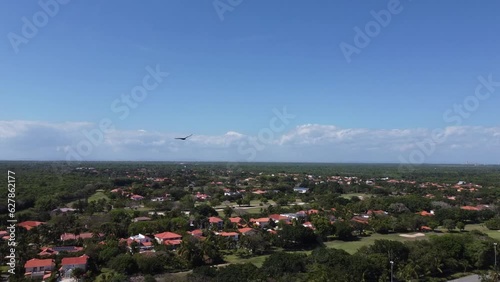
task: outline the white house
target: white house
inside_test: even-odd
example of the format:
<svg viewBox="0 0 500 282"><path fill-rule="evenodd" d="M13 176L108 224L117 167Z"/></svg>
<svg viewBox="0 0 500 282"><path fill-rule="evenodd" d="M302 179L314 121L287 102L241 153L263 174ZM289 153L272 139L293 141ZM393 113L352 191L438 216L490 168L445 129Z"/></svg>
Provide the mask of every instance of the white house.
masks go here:
<svg viewBox="0 0 500 282"><path fill-rule="evenodd" d="M299 187L295 187L297 188L293 188L293 191L298 193L303 194L308 192L309 188Z"/></svg>

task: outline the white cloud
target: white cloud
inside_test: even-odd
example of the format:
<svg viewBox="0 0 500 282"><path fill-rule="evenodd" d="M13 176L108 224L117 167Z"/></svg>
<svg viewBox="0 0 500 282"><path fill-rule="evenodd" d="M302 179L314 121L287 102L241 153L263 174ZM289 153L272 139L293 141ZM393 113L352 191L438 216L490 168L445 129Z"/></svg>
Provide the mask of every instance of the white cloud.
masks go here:
<svg viewBox="0 0 500 282"><path fill-rule="evenodd" d="M348 162L397 162L400 154L409 152L418 148L417 143L432 138L432 129L419 128L411 129L387 129L341 128L333 125L306 124L297 126L281 134L276 133L273 142L266 144L258 140L257 135L251 136L232 131L218 135L194 135L186 141L175 139L185 133L147 131L142 129L134 130L114 130L102 136L96 135L95 125L85 122L54 123L33 121L0 121L0 159L66 159L68 152L85 152L86 147L82 144L91 144L91 149L88 155L80 154L84 159L91 160L215 160L239 161L248 159L248 150L255 150L256 156L252 161L310 161L333 162L341 161ZM472 127L463 126L443 128L446 139L426 161L431 162L448 162L448 160L459 160L492 163L497 163L500 156L500 127ZM83 130L94 132L91 138L84 136ZM92 137L98 141L92 145ZM483 156L476 161L476 156ZM252 145L252 140L258 144Z"/></svg>

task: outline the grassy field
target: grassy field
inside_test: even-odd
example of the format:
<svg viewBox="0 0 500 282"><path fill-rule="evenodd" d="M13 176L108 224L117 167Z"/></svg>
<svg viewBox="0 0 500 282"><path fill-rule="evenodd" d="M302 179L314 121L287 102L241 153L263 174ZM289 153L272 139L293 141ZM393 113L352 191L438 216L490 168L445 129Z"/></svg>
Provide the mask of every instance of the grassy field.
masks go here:
<svg viewBox="0 0 500 282"><path fill-rule="evenodd" d="M411 238L401 237L400 234L389 234L385 235L379 234L373 234L368 237L362 237L360 240L348 242L340 241L329 241L324 243L327 248L332 248L341 249L351 254L353 254L363 246L367 246L373 244L375 240L386 239L386 240L405 241L409 241L426 239L427 236L423 237ZM248 258L241 258L233 254L225 256L225 260L229 263L252 263L258 267L262 266L262 265L265 260L269 255L265 255ZM313 251L292 251L296 253L298 252L303 253L309 254Z"/></svg>
<svg viewBox="0 0 500 282"><path fill-rule="evenodd" d="M263 208L267 208L268 205L276 205L275 201L269 200L267 204L262 204L264 205L260 206L261 201L259 200L252 200L249 206L244 206L243 204L240 208L236 202L233 202L227 203L227 206L233 207L235 211L236 210L239 210L249 214L256 214L260 213L260 209ZM226 204L222 204L214 208L218 210L218 213L220 217L224 216L223 209L226 207ZM232 216L236 216L238 215L237 211L233 212Z"/></svg>
<svg viewBox="0 0 500 282"><path fill-rule="evenodd" d="M105 195L103 190L97 190L96 193L95 193L88 198L88 202L97 201L101 199L104 199L109 200L109 197Z"/></svg>
<svg viewBox="0 0 500 282"><path fill-rule="evenodd" d="M445 229L437 229L437 231L441 231L443 233L435 233L433 232L427 233L425 237L421 237L411 238L401 237L400 234L379 234L375 233L368 237L364 237L357 241L348 242L338 241L330 241L324 243L329 248L333 248L342 249L346 251L351 254L355 253L361 247L373 244L375 240L384 239L389 240L402 241L400 242L427 239L431 235L440 235L448 233ZM497 230L489 230L481 224L466 225L465 231L469 231L474 230L478 230L485 233L493 239L500 240L500 232Z"/></svg>
<svg viewBox="0 0 500 282"><path fill-rule="evenodd" d="M406 241L410 241L426 239L428 235L424 237L410 238L405 237L401 237L400 234L379 234L375 233L368 237L363 237L357 241L346 242L342 241L337 241L339 240L325 242L325 244L328 248L332 248L341 249L351 254L355 253L359 249L363 246L367 246L373 244L375 240L382 240L380 239L399 241L403 242Z"/></svg>
<svg viewBox="0 0 500 282"><path fill-rule="evenodd" d="M379 234L375 233L367 237L363 237L356 241L345 242L336 240L325 242L325 246L328 248L342 249L351 254L353 254L362 247L372 245L377 240L385 239L403 242L408 241L423 240L427 239L431 235L440 235L448 233L448 231L437 229L443 233L433 233L435 232L427 233L425 236L413 238L402 237L399 233L395 234ZM235 255L228 255L224 258L230 263L244 263L249 262L259 267L261 266L264 261L269 255L260 256L243 259ZM470 225L466 225L465 231L478 230L485 233L494 239L500 240L500 232L497 230L489 230L481 224L472 224ZM312 251L299 251L308 254Z"/></svg>
<svg viewBox="0 0 500 282"><path fill-rule="evenodd" d="M265 255L252 257L248 258L241 258L233 254L231 255L229 255L225 256L225 260L229 263L252 263L258 267L261 267L263 263L265 260L269 255Z"/></svg>
<svg viewBox="0 0 500 282"><path fill-rule="evenodd" d="M100 189L97 189L95 193L88 198L88 202L94 201L98 201L99 199L103 199L110 200L109 197L104 194L104 190ZM72 207L74 203L78 202L78 200L74 201L73 201L66 204L67 207Z"/></svg>
<svg viewBox="0 0 500 282"><path fill-rule="evenodd" d="M332 248L341 249L351 254L353 254L362 247L371 245L377 240L384 239L389 240L393 240L402 242L406 241L423 240L427 239L429 235L435 235L446 234L448 231L437 229L443 233L427 233L426 236L412 238L402 237L399 233L393 234L380 234L374 233L367 237L363 237L356 241L346 242L337 240L325 242L326 248ZM257 256L248 258L241 258L234 254L224 255L224 257L227 263L251 263L260 268L268 255ZM487 234L494 239L500 239L500 231L489 230L480 224L472 224L470 225L466 225L465 231L478 230ZM186 277L189 272L183 272L179 273L174 273L162 275L159 277L161 281L187 281ZM297 252L309 254L312 252L310 251L294 251Z"/></svg>
<svg viewBox="0 0 500 282"><path fill-rule="evenodd" d="M350 193L346 194L343 194L340 196L346 199L350 199L354 196L359 197L363 197L363 199L370 197L371 197L373 196L368 194L362 193Z"/></svg>
<svg viewBox="0 0 500 282"><path fill-rule="evenodd" d="M188 281L187 276L190 272L181 272L177 273L166 273L155 277L159 279L159 281L166 282L183 282Z"/></svg>
<svg viewBox="0 0 500 282"><path fill-rule="evenodd" d="M489 230L484 226L481 224L469 224L471 225L466 225L465 228L466 231L477 230L485 233L490 237L497 240L500 240L500 231L498 230Z"/></svg>

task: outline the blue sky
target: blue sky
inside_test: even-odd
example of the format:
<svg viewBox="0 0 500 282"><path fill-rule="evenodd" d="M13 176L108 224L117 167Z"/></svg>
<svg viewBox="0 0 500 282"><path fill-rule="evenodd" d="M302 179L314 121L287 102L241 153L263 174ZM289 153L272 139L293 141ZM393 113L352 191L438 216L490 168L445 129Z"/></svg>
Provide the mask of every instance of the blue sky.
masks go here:
<svg viewBox="0 0 500 282"><path fill-rule="evenodd" d="M458 122L450 122L456 114L443 115L456 104L463 104L468 96L474 95L479 76L491 75L493 81L500 81L500 23L496 13L500 7L498 1L482 1L480 6L469 1L285 1L243 1L220 17L213 4L230 5L231 1L92 1L73 0L66 4L44 0L40 2L1 2L0 11L0 63L0 126L0 159L63 159L85 139L81 130L96 128L102 119L110 118L115 130L104 135L104 140L93 145L92 152L81 159L235 160L399 162L401 153L406 159L433 130L451 128L446 142L436 144L436 150L425 154L425 162L477 162L498 163L500 150L498 108L500 104L500 87ZM148 65L170 74L123 118L110 108L113 101L142 83ZM347 61L340 47L342 43L354 46L355 26L363 30L374 18L370 11L388 10L391 5L398 8L399 13L392 13L390 21ZM274 109L284 108L295 117L264 146L252 159L241 153L245 138L259 138L257 134L268 128ZM40 3L50 3L59 9L31 37L13 47L12 36L23 37L23 16L33 23L36 14L44 11ZM173 142L172 136L195 133L190 142ZM340 141L338 131L360 134ZM387 132L414 132L388 137ZM399 143L384 147L394 139Z"/></svg>

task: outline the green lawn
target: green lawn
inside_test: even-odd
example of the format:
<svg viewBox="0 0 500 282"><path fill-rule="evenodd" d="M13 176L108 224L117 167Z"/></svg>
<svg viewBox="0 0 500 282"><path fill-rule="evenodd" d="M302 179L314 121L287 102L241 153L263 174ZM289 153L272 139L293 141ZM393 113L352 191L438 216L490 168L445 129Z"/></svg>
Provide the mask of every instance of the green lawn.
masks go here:
<svg viewBox="0 0 500 282"><path fill-rule="evenodd" d="M389 234L385 235L379 234L373 234L368 237L362 237L360 240L347 242L337 240L325 242L325 246L328 248L332 248L341 249L351 254L353 254L359 249L363 246L367 246L373 244L375 240L386 239L386 240L405 241L419 240L426 239L427 235L425 237L409 238L402 237L397 234ZM258 267L262 266L263 262L270 255L265 255L248 258L241 258L233 254L225 256L225 260L229 263L245 263L249 262L252 263ZM312 251L292 251L295 252L310 254Z"/></svg>
<svg viewBox="0 0 500 282"><path fill-rule="evenodd" d="M247 213L252 214L258 214L262 211L259 210L264 207L258 206L255 207L253 207L245 210Z"/></svg>
<svg viewBox="0 0 500 282"><path fill-rule="evenodd" d="M261 201L259 200L252 200L249 206L242 205L241 207L235 202L231 202L227 205L232 207L236 210L240 210L244 212L244 213L253 214L259 214L261 208L267 208L269 204L270 205L276 205L275 201L269 200L267 204L262 204L264 205L260 206ZM223 209L227 206L224 204L222 204L214 208L218 209L222 209L218 211L219 216L223 217L224 216ZM233 212L232 216L237 216L237 212Z"/></svg>
<svg viewBox="0 0 500 282"><path fill-rule="evenodd" d="M102 190L98 191L100 190L97 191L92 195L88 198L88 202L97 201L101 199L104 199L109 200L109 197L105 195L103 191Z"/></svg>
<svg viewBox="0 0 500 282"><path fill-rule="evenodd" d="M98 199L105 199L109 201L110 200L109 197L104 194L104 190L100 189L97 189L95 193L88 198L88 202L100 200ZM77 200L70 202L65 205L68 207L72 207L74 203L78 202L80 200Z"/></svg>
<svg viewBox="0 0 500 282"><path fill-rule="evenodd" d="M155 277L160 279L160 281L169 282L183 282L188 281L187 275L192 272L190 271L186 272L170 273L165 273L157 276Z"/></svg>
<svg viewBox="0 0 500 282"><path fill-rule="evenodd" d="M471 225L466 225L465 228L466 231L477 230L487 234L490 237L497 240L500 240L500 231L498 230L490 230L481 224L469 224Z"/></svg>
<svg viewBox="0 0 500 282"><path fill-rule="evenodd" d="M254 206L261 207L259 206L261 202L260 200L253 200L251 201L250 202L250 206ZM263 206L270 205L276 205L276 203L272 200L268 200L268 202L267 204L263 204ZM238 204L235 202L229 202L228 206L231 206L238 207ZM225 208L226 206L226 204L219 204L221 205L214 207L217 208ZM197 204L199 204L198 201ZM241 206L244 207L246 206Z"/></svg>
<svg viewBox="0 0 500 282"><path fill-rule="evenodd" d="M437 235L448 233L442 229L443 233L427 233L426 236L413 238L402 237L399 233L395 234L379 234L375 233L367 237L362 237L357 241L352 241L346 242L337 240L325 242L325 246L328 248L342 249L351 254L353 254L363 246L368 246L372 244L377 240L385 239L388 240L400 241L401 242L427 239L429 235ZM244 263L249 262L259 267L261 266L264 261L269 255L260 256L243 259L235 255L227 255L225 258L228 263ZM497 230L489 230L481 224L472 224L470 225L466 225L466 231L477 230L485 233L494 239L500 240L500 232ZM312 251L297 251L309 254Z"/></svg>
<svg viewBox="0 0 500 282"><path fill-rule="evenodd" d="M355 253L359 249L363 246L367 246L373 244L375 240L382 240L380 239L399 241L403 242L404 241L408 241L421 240L427 238L428 234L424 237L411 238L401 237L400 234L379 234L375 233L370 236L366 237L362 237L360 240L347 242L335 240L336 241L329 241L324 243L328 248L332 248L341 249L346 251L351 254Z"/></svg>
<svg viewBox="0 0 500 282"><path fill-rule="evenodd" d="M241 258L236 255L232 254L231 255L227 255L225 256L225 260L229 263L253 263L255 266L260 267L261 267L264 261L269 255L265 255L252 257L248 258Z"/></svg>
<svg viewBox="0 0 500 282"><path fill-rule="evenodd" d="M368 194L362 193L349 193L347 194L343 194L340 196L347 199L351 199L354 196L358 197L360 196L364 198L365 199L369 197L371 197L373 196Z"/></svg>
<svg viewBox="0 0 500 282"><path fill-rule="evenodd" d="M500 240L500 231L498 230L490 230L487 228L482 224L467 224L465 227L465 232L476 230L480 231L486 234L490 237L496 240ZM440 235L449 233L448 230L440 226L440 227L436 229L436 231L440 231L442 233L430 233L433 234ZM456 229L451 232L453 233L459 233L461 232L457 229Z"/></svg>

